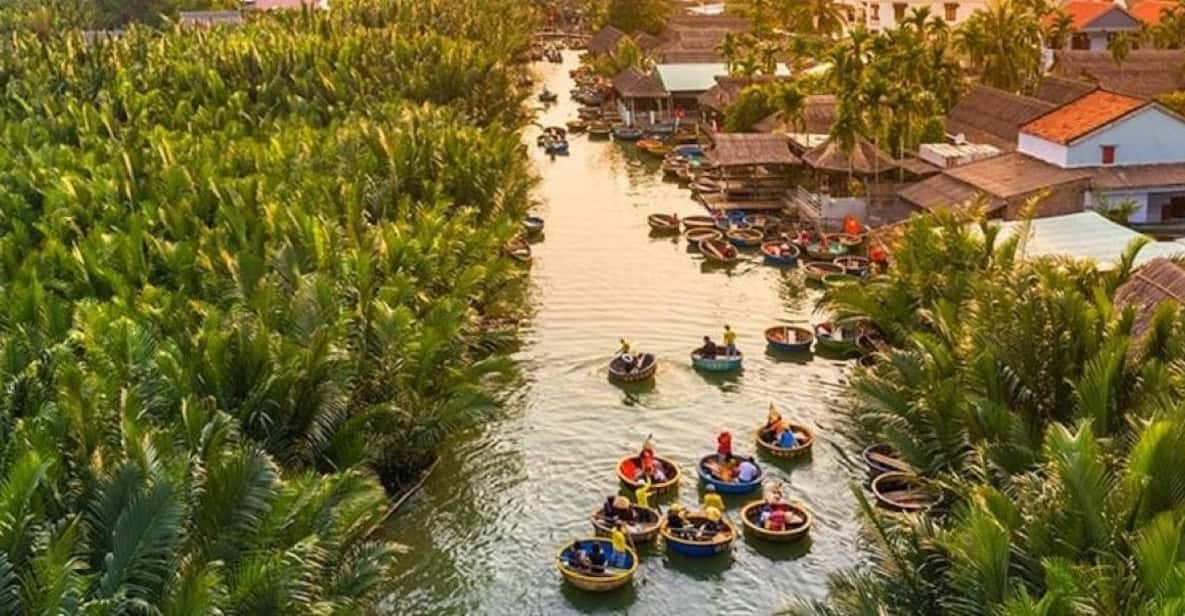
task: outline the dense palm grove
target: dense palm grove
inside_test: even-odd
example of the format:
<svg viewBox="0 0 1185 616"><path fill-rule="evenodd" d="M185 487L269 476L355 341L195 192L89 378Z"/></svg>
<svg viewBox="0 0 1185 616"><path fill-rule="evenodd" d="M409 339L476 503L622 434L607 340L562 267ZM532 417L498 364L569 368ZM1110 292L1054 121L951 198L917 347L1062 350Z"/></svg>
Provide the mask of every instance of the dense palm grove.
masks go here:
<svg viewBox="0 0 1185 616"><path fill-rule="evenodd" d="M1130 275L1135 245L1120 268L1106 273L1075 262L1020 259L1023 247L1015 238L1000 239L997 227L952 215L912 219L902 233L891 272L865 287L841 290L829 297L829 307L843 316L869 318L893 345L877 365L856 375L850 419L852 433L863 442L888 441L915 469L945 489L946 505L926 516L886 514L865 505L872 561L865 567L834 578L828 603L798 609L803 614L852 615L1166 615L1185 612L1185 454L1185 311L1164 304L1149 323L1137 329L1132 310L1120 310L1112 301L1115 289Z"/></svg>
<svg viewBox="0 0 1185 616"><path fill-rule="evenodd" d="M532 186L517 132L522 123L521 69L512 61L527 42L529 12L514 0L337 0L333 11L260 17L237 29L132 28L121 38L92 40L65 28L46 38L41 25L70 23L70 15L8 14L0 66L0 401L0 613L359 613L380 600L398 549L382 537L387 492L428 462L442 437L488 407L486 380L505 373L504 337L481 326L511 311L521 273L499 257L499 247L516 232Z"/></svg>

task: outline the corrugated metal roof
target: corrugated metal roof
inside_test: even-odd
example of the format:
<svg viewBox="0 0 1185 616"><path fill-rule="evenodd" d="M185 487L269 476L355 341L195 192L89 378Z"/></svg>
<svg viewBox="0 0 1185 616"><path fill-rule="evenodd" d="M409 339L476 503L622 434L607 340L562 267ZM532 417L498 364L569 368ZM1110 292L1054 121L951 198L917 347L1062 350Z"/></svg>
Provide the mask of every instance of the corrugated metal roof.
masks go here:
<svg viewBox="0 0 1185 616"><path fill-rule="evenodd" d="M727 63L667 63L656 65L656 73L665 89L673 93L702 93L712 88L716 83L716 76L724 76L729 74ZM786 65L779 65L775 74L787 76L791 73Z"/></svg>
<svg viewBox="0 0 1185 616"><path fill-rule="evenodd" d="M1024 245L1024 256L1030 258L1045 256L1058 256L1090 260L1104 268L1116 265L1130 242L1143 235L1124 226L1111 221L1097 213L1088 211L1065 215L1035 219L1028 221L1010 221L1001 223L1001 240L1022 232L1027 227L1029 234ZM1185 255L1185 245L1172 242L1151 242L1137 254L1136 265L1142 264L1160 257L1171 257Z"/></svg>

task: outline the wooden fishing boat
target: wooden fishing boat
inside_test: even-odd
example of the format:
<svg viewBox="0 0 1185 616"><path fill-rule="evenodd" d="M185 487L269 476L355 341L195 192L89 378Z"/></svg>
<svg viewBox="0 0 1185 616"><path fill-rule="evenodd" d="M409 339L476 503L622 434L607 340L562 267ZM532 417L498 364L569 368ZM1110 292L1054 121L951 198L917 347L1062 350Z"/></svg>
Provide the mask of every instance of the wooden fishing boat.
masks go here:
<svg viewBox="0 0 1185 616"><path fill-rule="evenodd" d="M528 233L537 234L543 231L545 224L542 218L535 216L527 216L522 223L524 228Z"/></svg>
<svg viewBox="0 0 1185 616"><path fill-rule="evenodd" d="M805 272L807 281L822 284L823 277L829 274L838 273L843 273L843 268L830 262L814 261L806 263L803 268Z"/></svg>
<svg viewBox="0 0 1185 616"><path fill-rule="evenodd" d="M786 424L795 436L795 445L791 447L780 447L775 442L766 439L764 428L759 428L755 434L755 439L759 447L773 457L784 459L789 459L805 455L812 450L815 439L815 435L812 430L803 424L787 421Z"/></svg>
<svg viewBox="0 0 1185 616"><path fill-rule="evenodd" d="M654 540L658 535L661 518L659 513L654 509L631 503L631 508L634 518L634 522L627 522L627 533L634 544L646 543ZM615 524L605 517L602 510L599 508L590 515L597 536L609 536Z"/></svg>
<svg viewBox="0 0 1185 616"><path fill-rule="evenodd" d="M771 350L790 353L809 351L815 339L814 335L808 328L793 326L775 326L765 330L765 338Z"/></svg>
<svg viewBox="0 0 1185 616"><path fill-rule="evenodd" d="M711 463L718 459L717 454L713 453L702 457L697 464L697 470L701 482L714 488L719 494L745 494L760 489L765 476L764 471L758 466L758 476L753 480L746 483L738 480L726 481L714 476L710 469ZM738 456L731 456L724 464L738 465L744 458Z"/></svg>
<svg viewBox="0 0 1185 616"><path fill-rule="evenodd" d="M662 469L667 479L661 482L651 482L650 491L652 495L662 494L677 487L681 474L679 467L672 462L660 456L655 456L655 461ZM616 470L619 480L624 484L635 490L645 483L635 478L640 471L641 460L636 454L619 459Z"/></svg>
<svg viewBox="0 0 1185 616"><path fill-rule="evenodd" d="M699 194L714 194L720 192L721 189L719 184L714 179L706 177L697 177L691 182L690 187L693 191Z"/></svg>
<svg viewBox="0 0 1185 616"><path fill-rule="evenodd" d="M592 121L588 123L586 131L591 138L608 138L611 133L611 129L607 123L599 121Z"/></svg>
<svg viewBox="0 0 1185 616"><path fill-rule="evenodd" d="M621 141L638 141L643 135L643 131L639 128L624 126L614 129L613 133L614 139Z"/></svg>
<svg viewBox="0 0 1185 616"><path fill-rule="evenodd" d="M582 106L577 110L577 114L580 119L587 121L596 119L602 116L602 111L599 107L589 106Z"/></svg>
<svg viewBox="0 0 1185 616"><path fill-rule="evenodd" d="M545 146L545 150L550 154L557 155L565 155L569 153L569 142L565 139L560 139L556 140L549 140Z"/></svg>
<svg viewBox="0 0 1185 616"><path fill-rule="evenodd" d="M573 133L577 133L584 132L587 128L588 125L586 121L580 120L574 120L566 122L566 127L569 131Z"/></svg>
<svg viewBox="0 0 1185 616"><path fill-rule="evenodd" d="M729 243L723 240L717 239L707 239L699 241L698 245L701 253L710 261L723 264L730 264L735 263L738 257L737 250Z"/></svg>
<svg viewBox="0 0 1185 616"><path fill-rule="evenodd" d="M814 259L825 260L831 260L847 253L849 248L837 242L830 242L825 246L821 243L813 243L806 246L806 251L809 256Z"/></svg>
<svg viewBox="0 0 1185 616"><path fill-rule="evenodd" d="M761 243L761 249L764 263L768 265L787 267L796 265L800 254L800 250L796 245L786 242L779 242L778 241Z"/></svg>
<svg viewBox="0 0 1185 616"><path fill-rule="evenodd" d="M684 229L703 228L715 229L715 219L709 216L697 215L699 216L687 216L682 218L682 222Z"/></svg>
<svg viewBox="0 0 1185 616"><path fill-rule="evenodd" d="M715 229L703 228L693 228L688 230L684 233L684 237L688 242L688 249L698 251L700 241L708 240L721 241L724 235L719 231Z"/></svg>
<svg viewBox="0 0 1185 616"><path fill-rule="evenodd" d="M893 510L907 512L920 512L928 510L941 502L942 498L941 491L922 478L915 474L900 472L890 472L879 475L871 481L871 488L880 506Z"/></svg>
<svg viewBox="0 0 1185 616"><path fill-rule="evenodd" d="M853 355L859 352L856 342L857 334L853 325L849 323L839 324L825 322L815 325L816 351L841 356Z"/></svg>
<svg viewBox="0 0 1185 616"><path fill-rule="evenodd" d="M721 522L726 528L709 539L696 539L689 535L677 532L669 528L664 517L660 527L660 533L664 540L664 544L667 549L685 556L698 558L707 557L726 552L730 549L736 537L736 527L726 518L722 518ZM691 512L685 516L693 525L699 526L708 521L706 514L701 512Z"/></svg>
<svg viewBox="0 0 1185 616"><path fill-rule="evenodd" d="M505 245L504 249L507 255L518 261L526 263L530 262L532 257L530 245L524 240L519 238L510 241Z"/></svg>
<svg viewBox="0 0 1185 616"><path fill-rule="evenodd" d="M740 517L747 533L753 536L770 542L787 543L801 540L807 536L813 524L814 516L807 510L803 504L794 502L773 504L766 501L755 501L744 506L741 511ZM771 530L764 528L760 521L761 514L766 506L775 507L784 507L786 511L787 524L785 530Z"/></svg>
<svg viewBox="0 0 1185 616"><path fill-rule="evenodd" d="M671 147L662 140L647 138L637 141L636 147L646 153L656 156L662 157L671 151Z"/></svg>
<svg viewBox="0 0 1185 616"><path fill-rule="evenodd" d="M641 353L636 356L636 363L632 370L627 370L627 364L621 355L615 356L610 362L608 369L610 378L620 382L639 382L655 377L657 363L655 355L650 353Z"/></svg>
<svg viewBox="0 0 1185 616"><path fill-rule="evenodd" d="M830 289L834 289L851 285L857 285L861 283L862 279L854 275L844 272L840 273L830 273L823 276L822 281L823 285Z"/></svg>
<svg viewBox="0 0 1185 616"><path fill-rule="evenodd" d="M738 370L742 367L743 361L743 355L739 350L736 355L718 355L714 358L707 358L696 352L692 352L691 356L693 367L697 369L709 372L726 372Z"/></svg>
<svg viewBox="0 0 1185 616"><path fill-rule="evenodd" d="M680 227L680 222L677 216L668 214L655 213L648 216L648 224L651 229L656 232L669 233L674 233L679 231Z"/></svg>
<svg viewBox="0 0 1185 616"><path fill-rule="evenodd" d="M916 473L915 469L905 461L901 460L895 449L888 443L876 443L865 448L861 454L868 468L869 475L874 478L882 474L893 472L898 472L912 474Z"/></svg>
<svg viewBox="0 0 1185 616"><path fill-rule="evenodd" d="M854 276L863 277L867 275L870 267L870 263L868 259L863 257L847 255L835 258L834 263L842 268L846 273Z"/></svg>
<svg viewBox="0 0 1185 616"><path fill-rule="evenodd" d="M636 552L627 546L628 568L622 569L606 567L604 573L594 573L576 565L574 549L587 549L596 542L608 553L612 553L612 544L609 539L599 538L589 538L570 543L560 550L556 558L556 565L563 579L577 588L591 592L608 592L622 587L630 583L638 567L639 560Z"/></svg>
<svg viewBox="0 0 1185 616"><path fill-rule="evenodd" d="M749 228L737 228L727 231L726 236L729 241L735 246L743 248L759 247L763 242L764 238L764 234L761 230Z"/></svg>

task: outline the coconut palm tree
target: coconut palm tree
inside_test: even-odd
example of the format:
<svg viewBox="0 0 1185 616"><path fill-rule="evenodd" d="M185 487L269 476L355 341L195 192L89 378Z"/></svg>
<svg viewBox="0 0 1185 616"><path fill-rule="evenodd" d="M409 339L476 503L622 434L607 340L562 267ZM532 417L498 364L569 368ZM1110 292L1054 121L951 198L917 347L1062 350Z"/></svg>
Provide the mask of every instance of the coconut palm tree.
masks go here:
<svg viewBox="0 0 1185 616"><path fill-rule="evenodd" d="M956 40L960 49L967 55L971 67L977 72L984 83L1012 92L1020 92L1035 86L1041 70L1041 43L1042 33L1037 13L1016 0L1004 0L992 4L984 10L976 13L961 25L956 34Z"/></svg>

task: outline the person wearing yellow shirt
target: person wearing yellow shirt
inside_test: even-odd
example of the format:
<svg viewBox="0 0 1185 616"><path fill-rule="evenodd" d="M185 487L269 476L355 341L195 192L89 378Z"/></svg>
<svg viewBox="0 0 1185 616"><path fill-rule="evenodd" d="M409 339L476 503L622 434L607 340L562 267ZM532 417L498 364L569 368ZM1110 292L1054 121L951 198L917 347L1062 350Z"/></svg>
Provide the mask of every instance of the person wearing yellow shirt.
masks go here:
<svg viewBox="0 0 1185 616"><path fill-rule="evenodd" d="M738 354L736 344L737 336L727 323L724 327L723 339L727 356L734 356Z"/></svg>
<svg viewBox="0 0 1185 616"><path fill-rule="evenodd" d="M651 485L649 481L645 481L635 492L635 500L637 505L644 508L649 508L649 503L650 489Z"/></svg>
<svg viewBox="0 0 1185 616"><path fill-rule="evenodd" d="M713 485L707 485L702 504L705 510L712 508L714 508L720 511L725 511L725 506L722 497L718 494Z"/></svg>
<svg viewBox="0 0 1185 616"><path fill-rule="evenodd" d="M609 560L611 566L622 569L629 569L630 559L627 551L628 539L625 528L625 523L619 522L612 530L610 536L612 550L612 554Z"/></svg>

